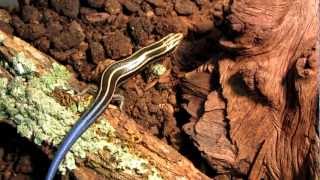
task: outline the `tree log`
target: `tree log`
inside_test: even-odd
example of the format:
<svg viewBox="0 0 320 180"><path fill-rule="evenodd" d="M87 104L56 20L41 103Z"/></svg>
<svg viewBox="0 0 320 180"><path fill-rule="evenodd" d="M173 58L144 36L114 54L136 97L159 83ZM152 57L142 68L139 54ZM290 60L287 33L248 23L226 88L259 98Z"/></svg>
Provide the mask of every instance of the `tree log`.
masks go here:
<svg viewBox="0 0 320 180"><path fill-rule="evenodd" d="M41 145L45 141L57 145L67 131L62 131L62 134L50 134L52 127L55 131L61 131L66 126L70 128L77 119L79 112L70 110L74 105L73 101L80 101L75 104L78 106L83 102L87 103L91 96L87 94L80 97L68 92L83 88L83 85L72 76L62 65L58 65L52 58L42 53L17 37L9 36L3 32L0 32L1 45L0 47L1 63L0 70L1 90L0 97L1 101L0 105L1 119L12 124L17 127L19 133L28 138L35 143ZM78 147L86 152L73 149L74 152L81 152L78 154L74 153L77 167L67 167L74 161L67 161L66 168L71 169L75 169L74 174L78 179L146 179L150 178L159 179L210 179L195 168L191 162L185 158L172 148L145 131L131 119L117 110L109 109L102 115L106 119L100 119L98 123L89 129L89 135L86 135ZM95 149L97 152L87 152L91 147L84 146L87 143L92 146L96 146L86 141L91 141L98 145L100 142L103 147ZM65 121L71 117L72 123L65 122ZM81 153L85 153L87 158L85 159ZM103 132L106 128L109 132ZM45 117L42 122L41 116ZM54 108L59 112L54 112ZM64 122L63 127L60 122ZM67 81L60 81L64 79ZM71 89L64 89L68 87ZM92 132L94 136L91 137Z"/></svg>
<svg viewBox="0 0 320 180"><path fill-rule="evenodd" d="M318 99L319 91L317 84L318 65L319 53L317 47L317 42L319 31L319 0L313 0L281 1L245 0L228 1L216 8L216 19L220 20L220 25L223 29L221 38L219 42L226 52L214 65L217 70L213 78L219 78L219 85L208 93L204 105L204 113L198 117L193 116L190 123L184 126L185 131L192 137L194 144L199 150L212 168L216 169L218 174L224 174L230 177L240 177L252 179L320 179L319 158L319 144ZM199 74L193 76L199 79Z"/></svg>

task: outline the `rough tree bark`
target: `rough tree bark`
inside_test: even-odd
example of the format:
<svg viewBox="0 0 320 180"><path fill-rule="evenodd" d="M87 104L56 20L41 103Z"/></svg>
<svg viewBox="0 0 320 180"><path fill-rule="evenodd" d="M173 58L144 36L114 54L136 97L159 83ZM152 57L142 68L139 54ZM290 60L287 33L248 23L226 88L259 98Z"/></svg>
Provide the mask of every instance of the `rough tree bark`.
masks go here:
<svg viewBox="0 0 320 180"><path fill-rule="evenodd" d="M319 132L317 132L318 125L318 100L319 90L317 85L318 61L319 56L317 46L317 42L319 31L319 0L279 0L275 1L253 0L236 0L225 2L216 8L216 17L223 29L219 44L228 52L214 64L216 71L212 78L219 78L219 87L209 90L204 106L204 113L199 116L193 116L190 123L184 126L185 131L192 137L195 145L212 168L216 169L219 174L238 177L246 177L250 179L320 179L319 160ZM199 80L199 73L188 78L190 83L195 76ZM189 104L195 104L196 100L189 97ZM189 112L191 108L186 108Z"/></svg>

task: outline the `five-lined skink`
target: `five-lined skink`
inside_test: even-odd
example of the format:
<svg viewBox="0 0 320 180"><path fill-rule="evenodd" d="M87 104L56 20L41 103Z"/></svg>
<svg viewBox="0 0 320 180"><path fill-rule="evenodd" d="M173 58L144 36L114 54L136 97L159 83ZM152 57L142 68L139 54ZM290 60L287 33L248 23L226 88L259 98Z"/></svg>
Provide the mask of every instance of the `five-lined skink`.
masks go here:
<svg viewBox="0 0 320 180"><path fill-rule="evenodd" d="M172 33L158 41L146 47L139 50L127 58L113 63L105 69L102 75L98 92L93 102L90 107L80 118L67 135L63 140L58 149L52 161L47 174L46 180L52 180L54 177L59 166L61 162L64 158L66 154L70 149L75 142L89 127L103 112L110 102L115 91L119 84L124 81L143 68L147 64L151 63L157 58L175 49L181 41L184 36L180 33Z"/></svg>

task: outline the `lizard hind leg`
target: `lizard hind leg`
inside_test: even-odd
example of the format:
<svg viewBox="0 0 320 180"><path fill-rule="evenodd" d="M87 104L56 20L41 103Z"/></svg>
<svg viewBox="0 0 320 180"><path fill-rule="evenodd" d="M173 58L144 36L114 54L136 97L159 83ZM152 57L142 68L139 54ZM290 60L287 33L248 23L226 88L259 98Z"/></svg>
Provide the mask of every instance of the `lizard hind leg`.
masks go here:
<svg viewBox="0 0 320 180"><path fill-rule="evenodd" d="M125 99L123 95L119 94L114 94L112 97L111 104L115 105L116 102L116 104L120 110L121 111L123 111L123 107ZM112 106L114 107L110 106L111 108L115 108L114 106Z"/></svg>

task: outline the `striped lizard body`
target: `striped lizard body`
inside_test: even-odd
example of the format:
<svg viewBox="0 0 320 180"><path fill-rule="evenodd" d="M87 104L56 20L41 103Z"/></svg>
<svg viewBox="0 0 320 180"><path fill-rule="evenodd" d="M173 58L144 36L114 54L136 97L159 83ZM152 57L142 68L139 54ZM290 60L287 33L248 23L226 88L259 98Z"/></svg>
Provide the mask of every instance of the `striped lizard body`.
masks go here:
<svg viewBox="0 0 320 180"><path fill-rule="evenodd" d="M150 45L139 50L127 58L113 63L105 69L102 75L98 92L95 99L86 112L82 114L80 118L67 135L63 140L58 149L52 161L47 174L46 180L51 180L53 179L60 164L63 159L72 146L76 141L90 126L103 112L110 102L118 85L122 82L126 80L144 67L148 64L154 61L159 57L175 49L181 41L184 36L180 33L172 33L158 41Z"/></svg>

